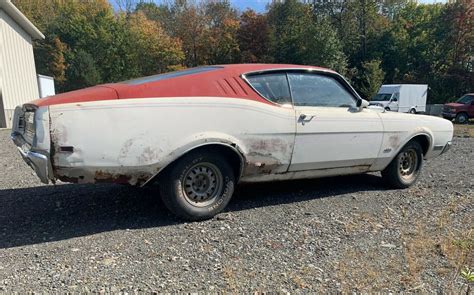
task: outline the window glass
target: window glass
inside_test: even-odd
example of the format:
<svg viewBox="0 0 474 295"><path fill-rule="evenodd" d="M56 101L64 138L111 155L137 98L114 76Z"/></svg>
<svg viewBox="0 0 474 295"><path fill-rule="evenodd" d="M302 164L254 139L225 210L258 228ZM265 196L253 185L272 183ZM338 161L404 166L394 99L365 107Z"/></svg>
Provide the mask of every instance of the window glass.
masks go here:
<svg viewBox="0 0 474 295"><path fill-rule="evenodd" d="M336 107L356 107L356 101L352 95L337 81L331 77L309 73L289 73L288 76L294 105L299 106L313 106Z"/></svg>
<svg viewBox="0 0 474 295"><path fill-rule="evenodd" d="M121 83L136 85L152 82L160 81L161 80L179 77L194 74L206 72L220 69L223 67L215 66L205 66L203 67L199 67L178 71L143 77L135 79L122 82Z"/></svg>
<svg viewBox="0 0 474 295"><path fill-rule="evenodd" d="M474 97L467 95L464 96L456 102L463 104L470 104L471 102L474 98Z"/></svg>
<svg viewBox="0 0 474 295"><path fill-rule="evenodd" d="M252 87L254 87L258 93L267 99L273 102L280 104L287 104L291 103L291 99L286 73L270 73L266 74L251 75L246 77Z"/></svg>
<svg viewBox="0 0 474 295"><path fill-rule="evenodd" d="M392 96L392 93L379 93L377 94L373 97L372 101L389 101Z"/></svg>

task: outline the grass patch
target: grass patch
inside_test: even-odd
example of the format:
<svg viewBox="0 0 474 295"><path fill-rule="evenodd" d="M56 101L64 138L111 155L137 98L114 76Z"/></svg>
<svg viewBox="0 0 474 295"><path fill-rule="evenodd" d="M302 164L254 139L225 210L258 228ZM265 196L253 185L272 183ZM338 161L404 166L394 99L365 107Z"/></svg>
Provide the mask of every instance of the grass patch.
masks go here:
<svg viewBox="0 0 474 295"><path fill-rule="evenodd" d="M470 123L472 124L454 124L454 136L461 137L474 138L474 124Z"/></svg>

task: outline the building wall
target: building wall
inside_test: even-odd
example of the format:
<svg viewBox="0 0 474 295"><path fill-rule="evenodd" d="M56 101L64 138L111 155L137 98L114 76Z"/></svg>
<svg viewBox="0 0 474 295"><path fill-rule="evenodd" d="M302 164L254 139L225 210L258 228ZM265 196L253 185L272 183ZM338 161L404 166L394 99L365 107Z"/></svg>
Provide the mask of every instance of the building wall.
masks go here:
<svg viewBox="0 0 474 295"><path fill-rule="evenodd" d="M38 98L39 95L31 37L3 11L0 9L0 91L2 95L4 105L7 127L11 127L11 122L15 107L22 104Z"/></svg>

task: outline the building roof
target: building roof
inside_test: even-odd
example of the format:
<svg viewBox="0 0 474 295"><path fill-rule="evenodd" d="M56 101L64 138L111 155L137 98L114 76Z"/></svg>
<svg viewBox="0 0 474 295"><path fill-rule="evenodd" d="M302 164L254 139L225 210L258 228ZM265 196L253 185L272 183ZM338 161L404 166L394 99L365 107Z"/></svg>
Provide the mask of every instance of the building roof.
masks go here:
<svg viewBox="0 0 474 295"><path fill-rule="evenodd" d="M0 0L0 9L4 10L8 16L12 18L18 25L34 39L44 39L45 37L26 17L19 9L12 4L10 0Z"/></svg>

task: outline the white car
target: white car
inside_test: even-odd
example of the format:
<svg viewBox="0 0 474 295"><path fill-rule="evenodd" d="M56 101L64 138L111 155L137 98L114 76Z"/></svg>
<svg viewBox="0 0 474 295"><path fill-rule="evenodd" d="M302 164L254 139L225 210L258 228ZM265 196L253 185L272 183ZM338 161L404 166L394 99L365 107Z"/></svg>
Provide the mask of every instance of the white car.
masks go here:
<svg viewBox="0 0 474 295"><path fill-rule="evenodd" d="M452 122L435 117L387 112L380 108L370 108L342 76L331 70L309 66L261 64L243 64L200 67L112 84L101 85L37 100L16 108L12 138L27 163L33 168L43 183L57 180L76 183L122 183L141 186L157 182L164 202L171 211L185 219L196 220L209 218L226 208L237 183L271 181L320 177L382 171L382 176L392 187L405 188L415 183L419 175L423 160L436 157L450 149L453 132Z"/></svg>

